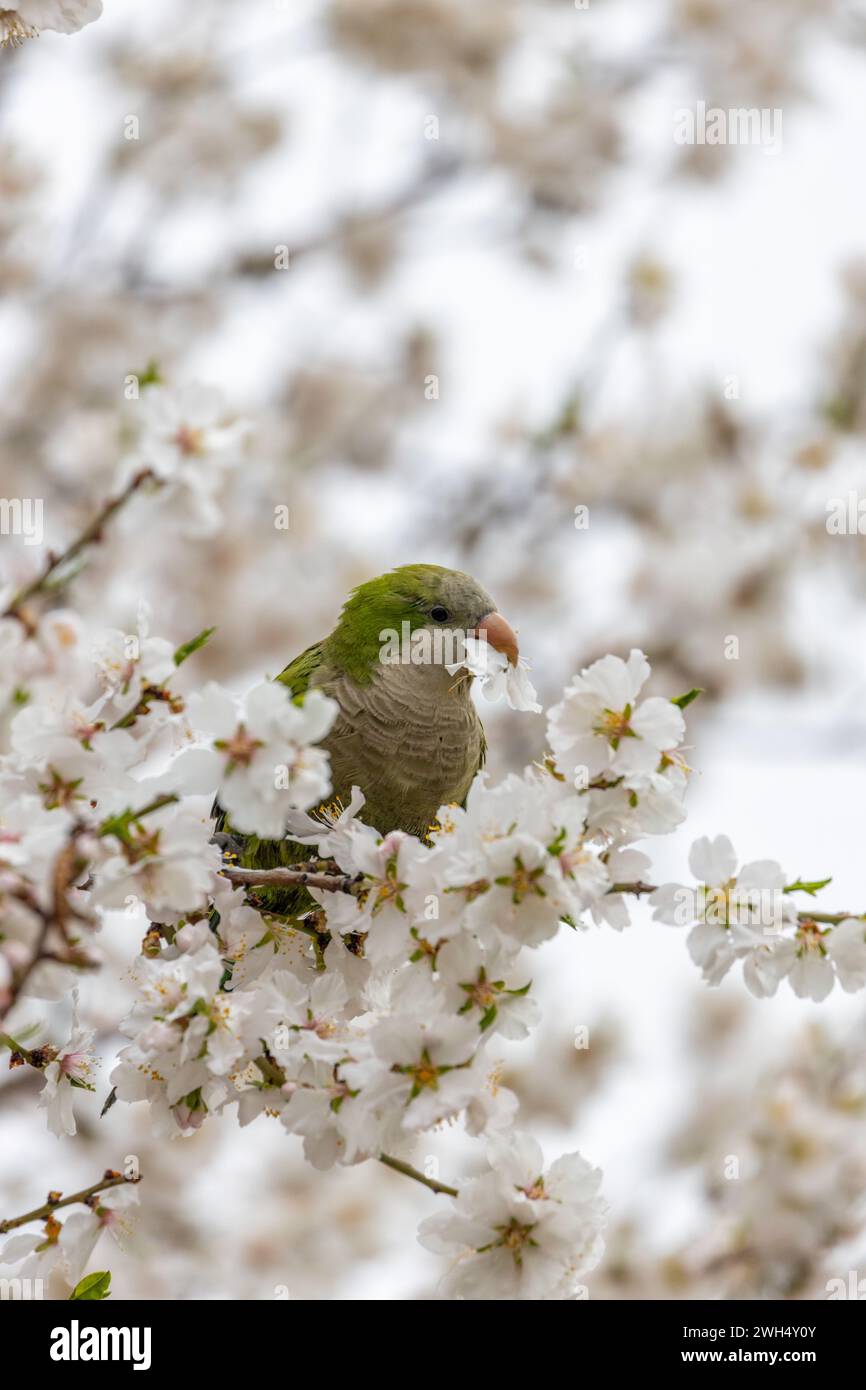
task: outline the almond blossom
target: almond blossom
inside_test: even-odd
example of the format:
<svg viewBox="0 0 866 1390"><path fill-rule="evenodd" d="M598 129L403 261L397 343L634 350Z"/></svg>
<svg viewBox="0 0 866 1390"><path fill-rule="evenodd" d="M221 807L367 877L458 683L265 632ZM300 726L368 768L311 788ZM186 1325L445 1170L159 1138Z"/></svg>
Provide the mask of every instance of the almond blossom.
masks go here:
<svg viewBox="0 0 866 1390"><path fill-rule="evenodd" d="M143 388L138 407L140 436L133 454L124 462L118 476L122 486L140 469L150 470L161 483L160 512L173 527L190 536L208 536L219 527L223 513L218 499L227 472L239 465L249 430L245 421L230 417L222 393L215 388L196 382L177 388L154 383Z"/></svg>
<svg viewBox="0 0 866 1390"><path fill-rule="evenodd" d="M681 711L672 701L657 697L638 699L651 671L644 653L634 649L627 660L606 655L576 676L566 688L563 700L549 711L549 742L562 772L572 772L576 768L585 769L589 778L650 773L658 769L663 754L681 744L685 726Z"/></svg>
<svg viewBox="0 0 866 1390"><path fill-rule="evenodd" d="M441 1283L446 1296L476 1299L543 1299L575 1297L580 1276L592 1269L602 1257L606 1204L598 1195L602 1175L577 1153L562 1156L545 1171L542 1151L536 1141L523 1133L489 1143L486 1156L490 1171L465 1183L451 1210L426 1218L418 1229L421 1243L435 1252L450 1256L455 1262Z"/></svg>
<svg viewBox="0 0 866 1390"><path fill-rule="evenodd" d="M44 1069L44 1083L37 1105L45 1109L49 1128L59 1137L76 1134L76 1125L73 1108L73 1092L75 1088L94 1090L93 1079L96 1062L93 1052L95 1030L82 1028L78 1020L78 995L74 994L72 1030L68 1041L61 1049L43 1048L43 1052L52 1057Z"/></svg>
<svg viewBox="0 0 866 1390"><path fill-rule="evenodd" d="M35 37L41 30L51 30L66 34L72 34L102 16L102 0L7 0L0 14L0 46L6 45L15 46L27 38Z"/></svg>
<svg viewBox="0 0 866 1390"><path fill-rule="evenodd" d="M330 789L327 753L312 746L328 732L337 714L337 703L317 691L311 691L302 705L296 704L286 688L274 682L254 687L241 706L213 682L189 701L188 719L199 736L210 735L210 747L192 748L180 757L165 785L175 785L186 792L214 792L237 830L270 838L282 837L292 809L305 810L321 801Z"/></svg>
<svg viewBox="0 0 866 1390"><path fill-rule="evenodd" d="M479 688L483 697L491 703L504 698L510 708L521 711L540 712L541 708L528 675L529 663L521 656L512 664L505 653L495 649L484 637L463 637L464 656L462 661L446 665L446 669L453 675L463 668L478 678Z"/></svg>

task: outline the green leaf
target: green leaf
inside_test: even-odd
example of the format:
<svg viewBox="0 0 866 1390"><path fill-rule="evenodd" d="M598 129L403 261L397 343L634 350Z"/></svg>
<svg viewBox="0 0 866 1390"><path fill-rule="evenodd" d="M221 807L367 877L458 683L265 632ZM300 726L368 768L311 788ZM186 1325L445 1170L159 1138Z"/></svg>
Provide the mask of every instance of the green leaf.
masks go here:
<svg viewBox="0 0 866 1390"><path fill-rule="evenodd" d="M100 1112L100 1118L103 1118L116 1102L117 1098L116 1088L112 1088Z"/></svg>
<svg viewBox="0 0 866 1390"><path fill-rule="evenodd" d="M496 1019L498 1010L496 1005L492 1004L485 1011L480 1021L480 1031L483 1032L487 1030Z"/></svg>
<svg viewBox="0 0 866 1390"><path fill-rule="evenodd" d="M173 659L176 667L178 667L197 651L205 645L215 630L215 625L203 630L192 639L178 647L174 653Z"/></svg>
<svg viewBox="0 0 866 1390"><path fill-rule="evenodd" d="M672 697L671 702L682 710L684 709L702 694L706 692L701 688L692 688L691 690L677 697Z"/></svg>
<svg viewBox="0 0 866 1390"><path fill-rule="evenodd" d="M111 1271L102 1271L88 1274L78 1283L70 1296L70 1301L102 1301L110 1296Z"/></svg>
<svg viewBox="0 0 866 1390"><path fill-rule="evenodd" d="M135 373L138 379L139 387L143 387L155 384L162 384L163 380L156 359L150 358L144 371Z"/></svg>
<svg viewBox="0 0 866 1390"><path fill-rule="evenodd" d="M783 892L787 894L800 891L807 893L811 896L815 896L817 892L827 886L832 880L832 876L823 880L807 881L798 878L795 882L784 887Z"/></svg>

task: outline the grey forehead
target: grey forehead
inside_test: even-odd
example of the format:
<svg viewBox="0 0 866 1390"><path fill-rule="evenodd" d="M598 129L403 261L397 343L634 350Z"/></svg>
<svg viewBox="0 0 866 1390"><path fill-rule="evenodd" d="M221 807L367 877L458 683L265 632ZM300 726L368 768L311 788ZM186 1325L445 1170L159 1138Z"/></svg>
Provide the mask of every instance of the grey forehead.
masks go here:
<svg viewBox="0 0 866 1390"><path fill-rule="evenodd" d="M457 606L464 610L468 610L471 617L477 620L494 610L496 606L491 596L471 576L458 572L445 577L441 589L442 602L453 606Z"/></svg>

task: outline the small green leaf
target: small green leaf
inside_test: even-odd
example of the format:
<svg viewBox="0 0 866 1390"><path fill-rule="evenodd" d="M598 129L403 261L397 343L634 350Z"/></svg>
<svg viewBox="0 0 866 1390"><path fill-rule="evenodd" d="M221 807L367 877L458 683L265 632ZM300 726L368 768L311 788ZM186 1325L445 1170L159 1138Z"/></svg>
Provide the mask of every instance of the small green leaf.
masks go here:
<svg viewBox="0 0 866 1390"><path fill-rule="evenodd" d="M163 383L163 379L160 373L159 367L156 359L151 358L143 372L135 373L138 379L139 387Z"/></svg>
<svg viewBox="0 0 866 1390"><path fill-rule="evenodd" d="M178 647L174 653L173 659L176 667L184 663L188 658L205 645L215 630L215 625L203 630L192 639Z"/></svg>
<svg viewBox="0 0 866 1390"><path fill-rule="evenodd" d="M800 891L815 897L817 892L827 886L832 880L832 876L823 880L807 881L798 878L795 882L784 887L783 892L787 894Z"/></svg>
<svg viewBox="0 0 866 1390"><path fill-rule="evenodd" d="M110 1294L111 1274L109 1270L88 1274L78 1283L70 1296L70 1301L100 1301L108 1298Z"/></svg>
<svg viewBox="0 0 866 1390"><path fill-rule="evenodd" d="M480 1031L483 1032L487 1030L496 1019L498 1010L496 1005L492 1004L485 1011L480 1021Z"/></svg>
<svg viewBox="0 0 866 1390"><path fill-rule="evenodd" d="M100 1112L100 1118L103 1118L116 1102L117 1098L116 1088L112 1088Z"/></svg>
<svg viewBox="0 0 866 1390"><path fill-rule="evenodd" d="M682 710L684 709L703 693L705 693L702 688L693 688L682 695L672 698L671 702Z"/></svg>

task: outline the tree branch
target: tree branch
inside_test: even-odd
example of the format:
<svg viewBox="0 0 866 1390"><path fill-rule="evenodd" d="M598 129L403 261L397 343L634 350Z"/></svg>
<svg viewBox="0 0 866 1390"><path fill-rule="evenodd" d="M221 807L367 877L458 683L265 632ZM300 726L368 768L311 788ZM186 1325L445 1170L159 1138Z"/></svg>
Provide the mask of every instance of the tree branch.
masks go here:
<svg viewBox="0 0 866 1390"><path fill-rule="evenodd" d="M0 1220L0 1235L35 1220L43 1220L52 1216L56 1210L69 1205L80 1203L92 1207L94 1198L102 1192L123 1184L140 1182L140 1177L130 1177L111 1169L105 1171L102 1179L88 1188L66 1197L58 1193L51 1193L43 1205L17 1217Z"/></svg>
<svg viewBox="0 0 866 1390"><path fill-rule="evenodd" d="M377 1160L384 1165L424 1185L434 1192L454 1197L458 1196L458 1189L428 1177L407 1163L386 1154L380 1154ZM281 1086L286 1082L285 1072L266 1050L256 1060L256 1064L268 1085Z"/></svg>
<svg viewBox="0 0 866 1390"><path fill-rule="evenodd" d="M398 1172L419 1182L435 1193L455 1197L459 1195L458 1189L428 1177L407 1163L385 1154L380 1154L378 1160L384 1165Z"/></svg>
<svg viewBox="0 0 866 1390"><path fill-rule="evenodd" d="M93 520L59 556L49 550L42 572L16 593L1 616L16 619L30 631L32 624L22 609L24 604L44 591L55 573L70 562L91 545L101 541L105 525L147 481L153 479L154 475L148 467L137 472L121 493L107 501Z"/></svg>
<svg viewBox="0 0 866 1390"><path fill-rule="evenodd" d="M341 892L358 896L363 888L363 875L334 875L285 868L263 869L248 869L225 866L219 872L231 882L242 886L255 887L285 887L302 886L315 888L325 891Z"/></svg>
<svg viewBox="0 0 866 1390"><path fill-rule="evenodd" d="M9 895L22 901L39 920L39 930L30 960L14 974L11 986L4 1001L0 1001L0 1021L4 1020L17 1001L26 983L39 963L48 959L75 966L81 963L75 956L75 948L67 933L67 921L70 916L82 917L69 905L68 892L85 865L76 852L76 841L86 828L82 823L72 827L68 841L58 854L51 874L52 902L50 909L43 908L27 883L9 890ZM69 953L67 959L48 949L48 936L53 926L64 940Z"/></svg>

